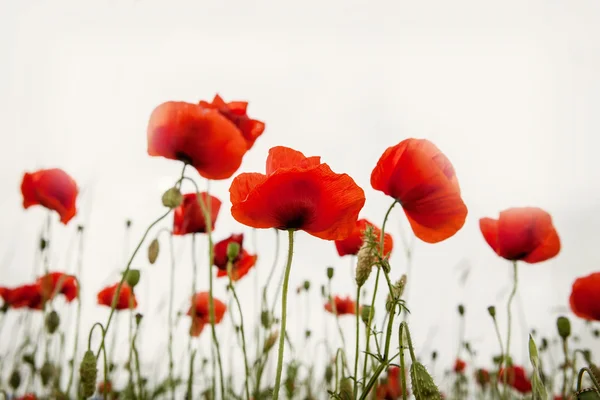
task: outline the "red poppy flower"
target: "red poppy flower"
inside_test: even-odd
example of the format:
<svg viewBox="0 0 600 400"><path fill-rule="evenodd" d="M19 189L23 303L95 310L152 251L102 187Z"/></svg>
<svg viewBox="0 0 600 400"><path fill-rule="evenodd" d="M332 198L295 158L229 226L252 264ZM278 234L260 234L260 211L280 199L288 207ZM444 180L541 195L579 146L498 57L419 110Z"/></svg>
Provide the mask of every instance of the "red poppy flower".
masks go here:
<svg viewBox="0 0 600 400"><path fill-rule="evenodd" d="M107 381L106 384L106 389L105 387L105 383L104 381L100 381L97 385L97 391L101 394L108 394L112 392L112 385L110 381Z"/></svg>
<svg viewBox="0 0 600 400"><path fill-rule="evenodd" d="M193 305L194 299L192 297L192 305L188 310L187 315L192 317L192 321L190 331L190 336L199 336L206 324L210 324L210 297L209 292L200 292L195 294L195 306ZM214 315L215 325L221 322L228 307L221 301L213 297Z"/></svg>
<svg viewBox="0 0 600 400"><path fill-rule="evenodd" d="M532 385L523 368L519 366L510 366L512 367L502 368L500 371L498 377L499 382L504 383L504 374L507 373L507 384L509 385L519 392L523 394L529 393L532 389Z"/></svg>
<svg viewBox="0 0 600 400"><path fill-rule="evenodd" d="M463 373L466 367L466 362L461 359L456 359L453 369L455 373Z"/></svg>
<svg viewBox="0 0 600 400"><path fill-rule="evenodd" d="M117 310L124 310L130 308L130 301L132 302L132 306L134 309L137 308L137 301L132 289L127 283L128 282L123 282L121 289L119 292L117 302L115 308ZM99 305L103 305L109 307L111 307L113 299L117 290L118 283L111 286L105 288L100 291L97 295L97 301Z"/></svg>
<svg viewBox="0 0 600 400"><path fill-rule="evenodd" d="M422 240L429 243L434 243L442 241L452 236L463 227L467 214L467 209L461 197L460 189L453 166L443 153L427 139L411 139L405 140L394 146L390 147L383 153L371 175L371 184L374 189L381 191L397 200L402 206L415 235Z"/></svg>
<svg viewBox="0 0 600 400"><path fill-rule="evenodd" d="M246 141L248 151L252 147L257 138L264 132L265 126L263 122L249 118L247 114L247 102L237 101L226 103L217 93L211 103L204 101L200 101L200 106L218 110L221 114L235 125L240 131Z"/></svg>
<svg viewBox="0 0 600 400"><path fill-rule="evenodd" d="M48 169L30 173L25 173L21 185L21 191L23 198L23 207L26 209L35 205L41 205L58 213L63 224L67 224L77 213L76 204L76 200L78 193L78 188L76 182L67 173L60 169Z"/></svg>
<svg viewBox="0 0 600 400"><path fill-rule="evenodd" d="M234 179L230 188L231 210L233 217L240 223L256 228L269 228L303 230L312 235L327 240L337 240L347 238L355 227L358 215L365 202L364 192L347 174L335 174L327 164L322 164L319 157L305 157L301 152L285 147L278 146L270 149L266 164L266 175L258 173L242 173Z"/></svg>
<svg viewBox="0 0 600 400"><path fill-rule="evenodd" d="M27 308L35 310L41 310L43 301L40 284L37 283L33 284L22 285L14 288L3 288L0 290L0 294L4 302L5 306L17 309L20 308Z"/></svg>
<svg viewBox="0 0 600 400"><path fill-rule="evenodd" d="M480 229L486 241L499 256L511 261L523 261L529 263L536 263L548 260L559 253L561 246L559 237L552 223L551 215L539 208L527 207L523 208L512 208L501 212L498 219L486 218L480 219Z"/></svg>
<svg viewBox="0 0 600 400"><path fill-rule="evenodd" d="M349 314L356 315L356 303L349 297L343 298L339 296L335 296L333 300L338 315L342 315ZM331 313L334 313L331 302L327 302L324 306L325 310Z"/></svg>
<svg viewBox="0 0 600 400"><path fill-rule="evenodd" d="M37 400L37 399L36 395L32 393L29 393L22 396L14 399L17 400Z"/></svg>
<svg viewBox="0 0 600 400"><path fill-rule="evenodd" d="M229 243L236 242L240 247L237 257L233 260L232 267L232 280L236 281L246 275L252 267L256 264L257 256L249 254L243 247L243 234L232 234L231 236L215 244L214 249L214 265L218 268L217 277L227 277L227 262L228 264L227 250Z"/></svg>
<svg viewBox="0 0 600 400"><path fill-rule="evenodd" d="M78 289L77 281L75 277L61 272L52 272L37 279L37 282L41 287L42 294L46 299L50 299L54 295L56 290L59 289L58 293L63 294L68 302L72 301L77 297Z"/></svg>
<svg viewBox="0 0 600 400"><path fill-rule="evenodd" d="M206 233L207 229L206 222L200 201L204 201L204 206L209 207L211 218L211 222L212 230L214 230L215 224L221 205L221 200L204 192L202 192L199 200L196 193L184 194L182 203L178 207L174 209L174 214L173 235L184 235L192 233Z"/></svg>
<svg viewBox="0 0 600 400"><path fill-rule="evenodd" d="M586 276L578 278L573 282L570 298L570 308L574 314L583 319L591 321L600 321L600 271Z"/></svg>
<svg viewBox="0 0 600 400"><path fill-rule="evenodd" d="M364 234L368 226L373 227L373 233L378 240L378 242L381 234L380 229L366 219L361 219L356 222L355 227L350 236L345 239L335 241L336 248L340 256L351 255L356 255L363 244L364 238ZM392 236L388 233L384 233L384 255L387 255L391 253L393 246L393 241Z"/></svg>
<svg viewBox="0 0 600 400"><path fill-rule="evenodd" d="M485 369L477 369L475 372L475 379L478 384L483 387L487 385L490 381L490 376L489 372Z"/></svg>
<svg viewBox="0 0 600 400"><path fill-rule="evenodd" d="M179 160L194 166L200 175L208 179L226 179L232 176L238 169L247 150L251 148L254 142L262 133L264 129L264 124L258 121L250 119L246 114L246 103L242 102L225 103L217 95L211 104L203 101L198 104L171 101L161 104L152 112L147 130L148 152L149 156L160 156L168 159Z"/></svg>
<svg viewBox="0 0 600 400"><path fill-rule="evenodd" d="M387 376L382 383L377 386L376 393L376 400L399 400L402 396L402 384L400 374L402 370L398 367L393 366L388 368ZM408 389L407 392L408 395Z"/></svg>

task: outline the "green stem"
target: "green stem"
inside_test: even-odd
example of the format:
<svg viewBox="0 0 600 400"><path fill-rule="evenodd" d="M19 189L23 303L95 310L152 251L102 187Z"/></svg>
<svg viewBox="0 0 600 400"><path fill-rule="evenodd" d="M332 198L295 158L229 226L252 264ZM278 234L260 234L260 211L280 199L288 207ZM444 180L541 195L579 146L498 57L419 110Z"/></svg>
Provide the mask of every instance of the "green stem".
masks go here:
<svg viewBox="0 0 600 400"><path fill-rule="evenodd" d="M214 262L214 250L212 238L212 230L211 209L210 211L211 203L208 187L206 193L207 203L206 205L198 192L196 196L200 198L200 204L204 214L209 250L209 264L208 268L209 276L209 312L213 346L215 347L217 354L217 358L219 370L221 398L225 399L225 390L223 369L219 342L216 335L215 324L215 316L213 290L213 281L212 266Z"/></svg>
<svg viewBox="0 0 600 400"><path fill-rule="evenodd" d="M562 338L562 347L565 359L562 373L563 377L562 394L562 398L564 399L566 398L567 390L568 379L567 375L567 371L569 363L568 346L568 342L566 338Z"/></svg>
<svg viewBox="0 0 600 400"><path fill-rule="evenodd" d="M368 322L366 328L366 346L365 357L363 363L363 375L362 373L363 382L367 377L367 366L369 358L370 338L371 328L373 320L374 312L374 305L377 291L381 268L377 268L376 278L375 283L374 290L371 302L371 306L370 308Z"/></svg>
<svg viewBox="0 0 600 400"><path fill-rule="evenodd" d="M511 309L512 302L516 294L518 286L518 278L517 261L513 261L513 288L509 297L507 305L507 336L506 353L505 358L509 358L510 356L511 331L512 315L512 307ZM508 394L507 389L508 370L503 375L503 381L504 385L503 396L506 398Z"/></svg>
<svg viewBox="0 0 600 400"><path fill-rule="evenodd" d="M403 400L407 400L406 381L406 369L404 357L404 352L405 346L404 348L403 330L406 324L404 322L400 324L399 333L400 358L400 370L402 390L402 396Z"/></svg>
<svg viewBox="0 0 600 400"><path fill-rule="evenodd" d="M330 304L336 320L336 325L342 341L342 346L345 350L346 346L345 337L343 333L339 319L339 314L338 314L336 305L331 294L331 280L329 280L328 283L329 298ZM344 362L344 368L345 366L347 372L350 373L350 370L346 362L346 358L343 358Z"/></svg>
<svg viewBox="0 0 600 400"><path fill-rule="evenodd" d="M103 355L103 362L104 384L104 388L108 388L108 365L107 360L106 349L104 345L104 339L106 335L106 330L101 323L97 322L91 327L88 337L88 350L92 349L91 348L91 341L94 330L96 326L100 327L102 335L102 339L100 347L98 352L102 351ZM98 356L95 357L98 358Z"/></svg>
<svg viewBox="0 0 600 400"><path fill-rule="evenodd" d="M174 366L173 347L173 309L174 283L175 261L174 254L174 250L173 235L171 231L169 236L170 248L171 267L170 276L170 285L169 304L168 308L169 330L168 346L169 360L169 384L171 391L171 400L175 400L175 389L173 373Z"/></svg>
<svg viewBox="0 0 600 400"><path fill-rule="evenodd" d="M495 330L498 341L500 347L501 357L498 368L498 373L499 373L502 367L504 360L505 356L503 343L497 321L495 317L492 317ZM499 393L498 386L498 379L496 378L494 384L495 388Z"/></svg>
<svg viewBox="0 0 600 400"><path fill-rule="evenodd" d="M196 235L194 232L192 235L191 253L192 261L192 279L191 286L192 298L191 303L194 310L196 309L196 292L197 270L196 245ZM188 388L188 396L191 400L193 397L193 388L194 372L193 357L190 361L190 366ZM192 350L192 336L190 335L188 339L188 354L193 355ZM196 315L195 310L192 319L192 325L196 323L195 319ZM215 372L213 370L213 375Z"/></svg>
<svg viewBox="0 0 600 400"><path fill-rule="evenodd" d="M353 390L354 394L354 399L356 399L358 394L357 392L358 386L358 372L359 356L359 352L360 344L359 346L360 338L360 308L359 304L360 298L360 292L361 286L357 286L356 305L355 311L356 315L356 338L355 351L354 374L354 386Z"/></svg>
<svg viewBox="0 0 600 400"><path fill-rule="evenodd" d="M250 400L249 384L250 378L250 374L249 370L245 336L243 314L240 302L235 289L231 275L232 265L231 260L227 264L227 272L229 279L229 284L235 300L238 310L240 317L240 329L242 340L242 346L244 358L244 365L246 377L245 382L245 387L246 399Z"/></svg>
<svg viewBox="0 0 600 400"><path fill-rule="evenodd" d="M282 310L279 342L278 351L278 360L276 374L276 379L273 393L272 400L277 400L279 396L279 391L281 383L281 378L283 365L286 324L287 298L288 287L293 255L294 234L294 230L290 229L288 232L288 237L289 243L287 260L282 291Z"/></svg>

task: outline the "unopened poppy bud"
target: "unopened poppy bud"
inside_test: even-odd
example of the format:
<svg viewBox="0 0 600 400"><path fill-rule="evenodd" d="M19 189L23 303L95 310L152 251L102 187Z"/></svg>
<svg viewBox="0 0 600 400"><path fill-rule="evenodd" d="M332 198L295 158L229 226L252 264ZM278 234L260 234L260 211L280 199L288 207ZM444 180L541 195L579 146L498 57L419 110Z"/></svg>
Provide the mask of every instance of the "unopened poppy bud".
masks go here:
<svg viewBox="0 0 600 400"><path fill-rule="evenodd" d="M441 395L438 388L434 382L433 379L424 366L418 362L413 362L411 365L410 370L412 389L413 394L416 400L441 400Z"/></svg>
<svg viewBox="0 0 600 400"><path fill-rule="evenodd" d="M239 325L235 325L234 330L235 328L236 333L239 333L240 331L240 327Z"/></svg>
<svg viewBox="0 0 600 400"><path fill-rule="evenodd" d="M548 342L547 337L546 339L545 337L541 339L541 350L544 350L548 348Z"/></svg>
<svg viewBox="0 0 600 400"><path fill-rule="evenodd" d="M159 254L160 247L158 239L155 238L150 244L148 248L148 259L150 263L150 264L154 264L156 261Z"/></svg>
<svg viewBox="0 0 600 400"><path fill-rule="evenodd" d="M83 397L87 398L92 396L95 391L95 387L97 376L97 362L96 358L94 354L91 350L87 350L84 356L80 365L80 379L82 390Z"/></svg>
<svg viewBox="0 0 600 400"><path fill-rule="evenodd" d="M340 382L340 390L338 395L340 400L351 400L354 398L353 389L353 383L352 379L349 377L344 377Z"/></svg>
<svg viewBox="0 0 600 400"><path fill-rule="evenodd" d="M271 324L270 312L265 310L261 312L261 323L264 328L269 328Z"/></svg>
<svg viewBox="0 0 600 400"><path fill-rule="evenodd" d="M491 317L495 319L496 315L496 310L494 306L489 306L488 308L488 312Z"/></svg>
<svg viewBox="0 0 600 400"><path fill-rule="evenodd" d="M53 310L49 313L48 313L45 319L45 324L47 331L51 334L53 334L57 329L60 323L60 319L58 313L54 310Z"/></svg>
<svg viewBox="0 0 600 400"><path fill-rule="evenodd" d="M240 250L240 244L232 241L228 243L227 248L227 255L228 261L233 263L235 261L239 254Z"/></svg>
<svg viewBox="0 0 600 400"><path fill-rule="evenodd" d="M306 330L305 333L305 338L310 338L311 334L311 330Z"/></svg>
<svg viewBox="0 0 600 400"><path fill-rule="evenodd" d="M33 367L35 367L35 353L26 353L28 354L24 354L22 358L23 362L32 366Z"/></svg>
<svg viewBox="0 0 600 400"><path fill-rule="evenodd" d="M373 320L374 316L374 308L373 308L369 305L363 305L361 308L361 318L363 322L363 323L367 324L369 323L369 319Z"/></svg>
<svg viewBox="0 0 600 400"><path fill-rule="evenodd" d="M329 365L328 365L325 370L325 381L328 383L326 384L330 384L333 377L333 368Z"/></svg>
<svg viewBox="0 0 600 400"><path fill-rule="evenodd" d="M593 333L594 337L598 338L599 336L600 338L600 329L594 329L592 333Z"/></svg>
<svg viewBox="0 0 600 400"><path fill-rule="evenodd" d="M464 316L465 310L464 306L463 304L459 304L458 307L458 312L460 316Z"/></svg>
<svg viewBox="0 0 600 400"><path fill-rule="evenodd" d="M537 346L532 336L533 335L529 335L529 355L532 365L535 369L539 368L539 359Z"/></svg>
<svg viewBox="0 0 600 400"><path fill-rule="evenodd" d="M326 273L328 278L328 279L332 279L334 275L334 271L333 267L327 267Z"/></svg>
<svg viewBox="0 0 600 400"><path fill-rule="evenodd" d="M40 250L43 251L45 250L48 245L49 244L47 240L43 238L41 238L40 241Z"/></svg>
<svg viewBox="0 0 600 400"><path fill-rule="evenodd" d="M372 268L376 261L376 259L373 248L366 240L362 245L357 254L357 263L355 275L355 279L358 286L362 287L369 277L371 272Z"/></svg>
<svg viewBox="0 0 600 400"><path fill-rule="evenodd" d="M136 313L135 316L136 326L139 326L143 318L143 315L140 313Z"/></svg>
<svg viewBox="0 0 600 400"><path fill-rule="evenodd" d="M84 228L84 226L82 225L78 225L77 227L77 231L79 232L83 232Z"/></svg>
<svg viewBox="0 0 600 400"><path fill-rule="evenodd" d="M21 375L19 371L15 369L12 372L9 379L9 384L13 391L16 391L19 387L21 383Z"/></svg>
<svg viewBox="0 0 600 400"><path fill-rule="evenodd" d="M320 288L321 289L321 293L322 297L326 297L326 290L324 285L321 285Z"/></svg>
<svg viewBox="0 0 600 400"><path fill-rule="evenodd" d="M166 207L171 208L175 208L179 206L183 201L183 197L180 191L177 187L172 187L165 192L162 197L162 204Z"/></svg>
<svg viewBox="0 0 600 400"><path fill-rule="evenodd" d="M310 287L310 281L306 280L305 279L303 286L305 291L309 291Z"/></svg>
<svg viewBox="0 0 600 400"><path fill-rule="evenodd" d="M266 354L270 351L277 341L279 332L276 330L269 335L265 341L263 349L263 353Z"/></svg>
<svg viewBox="0 0 600 400"><path fill-rule="evenodd" d="M569 337L571 333L571 327L569 319L563 316L559 316L557 320L557 328L559 335L562 339L565 339Z"/></svg>
<svg viewBox="0 0 600 400"><path fill-rule="evenodd" d="M126 228L130 228L132 224L132 223L131 219L127 219L126 222Z"/></svg>
<svg viewBox="0 0 600 400"><path fill-rule="evenodd" d="M437 355L438 355L437 351L433 351L431 355L432 361L435 361L437 359Z"/></svg>
<svg viewBox="0 0 600 400"><path fill-rule="evenodd" d="M136 269L131 269L126 273L125 280L130 287L133 288L139 283L140 277L140 271Z"/></svg>
<svg viewBox="0 0 600 400"><path fill-rule="evenodd" d="M43 386L47 386L53 377L55 372L54 366L50 363L49 362L45 362L40 370L40 375Z"/></svg>

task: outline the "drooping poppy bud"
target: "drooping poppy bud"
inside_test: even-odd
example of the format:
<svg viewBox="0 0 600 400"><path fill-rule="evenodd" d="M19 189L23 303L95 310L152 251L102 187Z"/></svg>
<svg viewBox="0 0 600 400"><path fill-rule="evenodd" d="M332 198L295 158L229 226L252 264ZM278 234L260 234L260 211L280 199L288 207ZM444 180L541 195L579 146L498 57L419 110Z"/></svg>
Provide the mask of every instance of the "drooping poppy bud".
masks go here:
<svg viewBox="0 0 600 400"><path fill-rule="evenodd" d="M154 264L156 261L159 254L160 247L158 239L155 238L150 244L148 248L148 259L150 263L150 264Z"/></svg>
<svg viewBox="0 0 600 400"><path fill-rule="evenodd" d="M95 387L97 376L97 360L94 354L91 350L87 350L84 356L80 365L80 378L83 395L86 399L87 398L93 395L95 391Z"/></svg>
<svg viewBox="0 0 600 400"><path fill-rule="evenodd" d="M333 377L333 368L329 365L328 364L325 370L325 381L328 383L326 384L330 384Z"/></svg>
<svg viewBox="0 0 600 400"><path fill-rule="evenodd" d="M130 287L133 288L139 283L140 277L140 271L136 269L130 269L126 274L125 280Z"/></svg>
<svg viewBox="0 0 600 400"><path fill-rule="evenodd" d="M240 252L240 248L241 248L240 244L234 241L232 241L228 243L227 248L227 257L229 262L233 263L237 258Z"/></svg>
<svg viewBox="0 0 600 400"><path fill-rule="evenodd" d="M418 362L413 362L410 367L410 371L412 390L416 400L441 400L441 395L438 388L434 382L433 379L426 369L425 366Z"/></svg>
<svg viewBox="0 0 600 400"><path fill-rule="evenodd" d="M178 207L182 203L183 199L183 195L177 187L172 187L165 192L162 196L162 203L164 206L172 209Z"/></svg>
<svg viewBox="0 0 600 400"><path fill-rule="evenodd" d="M369 322L369 318L371 315L371 319L373 319L375 314L374 309L369 305L363 305L361 308L361 318L363 322L363 323L368 324Z"/></svg>
<svg viewBox="0 0 600 400"><path fill-rule="evenodd" d="M491 317L495 319L496 315L496 311L495 306L489 306L488 308L488 312Z"/></svg>
<svg viewBox="0 0 600 400"><path fill-rule="evenodd" d="M45 321L45 325L47 330L50 334L54 333L58 327L60 323L60 319L58 313L54 310L52 310L46 317Z"/></svg>

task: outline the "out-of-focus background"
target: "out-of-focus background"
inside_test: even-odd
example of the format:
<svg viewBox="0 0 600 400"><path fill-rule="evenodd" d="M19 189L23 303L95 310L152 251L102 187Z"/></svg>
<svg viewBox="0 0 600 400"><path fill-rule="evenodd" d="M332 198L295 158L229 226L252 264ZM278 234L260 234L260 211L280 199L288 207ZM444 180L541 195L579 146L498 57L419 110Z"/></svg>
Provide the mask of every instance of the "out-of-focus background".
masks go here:
<svg viewBox="0 0 600 400"><path fill-rule="evenodd" d="M456 354L458 335L457 303L466 304L466 337L478 351L476 362L485 367L498 349L487 306L497 304L499 324L504 335L506 302L511 278L510 264L496 256L480 236L478 220L512 206L540 206L551 213L562 241L561 255L546 263L520 266L520 288L515 310L514 358L527 363L525 342L532 327L545 336L555 335L555 317L568 312L568 297L573 278L599 269L600 171L596 162L600 124L600 4L596 1L399 1L370 2L354 1L251 2L141 1L0 1L0 185L3 194L0 200L0 284L15 285L32 280L35 250L46 213L40 208L22 210L19 186L24 171L57 166L69 172L80 184L79 216L66 227L53 220L51 268L73 272L75 260L75 232L77 224L85 225L83 328L85 333L94 321L106 318L108 311L96 305L96 291L116 281L127 257L149 223L162 212L160 197L180 173L180 163L146 155L146 128L150 113L160 102L211 100L216 92L226 100L249 100L249 115L266 122L267 130L245 157L240 171L263 171L268 148L281 144L320 157L336 171L349 173L366 192L367 202L361 215L380 225L390 199L370 188L370 173L384 149L408 137L428 138L438 145L454 164L469 212L466 224L456 236L436 246L415 241L408 297L415 346L426 361L434 348L440 353L436 374L450 367ZM326 282L326 266L335 266L334 293L354 295L350 258L339 258L333 244L299 232L291 280L289 334L299 341L308 322L315 342L327 332L330 343L339 343L332 315L324 315L319 287ZM141 339L143 365L164 360L167 336L168 241L161 242L165 251L151 267L142 252L133 265L143 271L138 291L139 311L147 316ZM229 214L228 180L211 183L210 190L224 202L216 225L215 240L243 231L250 251L259 253L259 266L238 284L247 322L256 322L256 287L264 282L274 257L274 232L253 231L236 223ZM176 238L177 278L176 309L186 312L191 274L190 238ZM397 279L406 269L399 232L410 232L401 208L396 208L388 226L396 241L391 273ZM178 355L186 349L188 322L182 316L176 342ZM223 341L235 343L228 317L218 329ZM207 266L203 252L198 288L208 289ZM123 331L122 359L126 358L127 317L120 315L119 329ZM313 283L307 299L294 293L305 279ZM342 326L352 344L354 319L342 317ZM227 360L242 357L235 344L226 347ZM216 280L216 297L226 298L225 281ZM10 344L11 330L3 330L0 351ZM201 354L208 355L208 331L201 336ZM325 365L313 346L305 355ZM585 342L589 335L579 322L574 327ZM281 255L275 281L279 280L285 258ZM125 220L132 219L131 235L125 235ZM282 234L282 253L287 248Z"/></svg>

